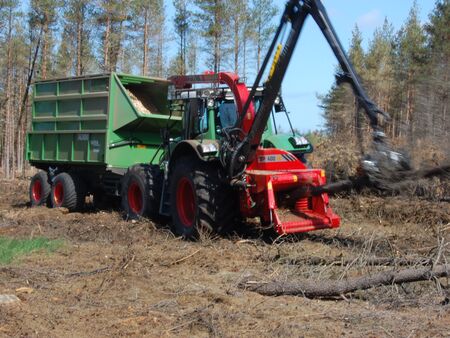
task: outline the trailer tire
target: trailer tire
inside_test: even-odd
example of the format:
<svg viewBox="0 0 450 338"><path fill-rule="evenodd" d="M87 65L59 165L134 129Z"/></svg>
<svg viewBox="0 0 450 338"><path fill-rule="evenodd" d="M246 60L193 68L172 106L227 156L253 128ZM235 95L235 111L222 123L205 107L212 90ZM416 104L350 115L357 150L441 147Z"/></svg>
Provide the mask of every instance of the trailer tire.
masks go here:
<svg viewBox="0 0 450 338"><path fill-rule="evenodd" d="M142 217L157 217L159 213L159 205L162 187L162 173L159 167L155 165L138 164L129 168L127 172L122 179L121 186L121 203L127 219L138 219Z"/></svg>
<svg viewBox="0 0 450 338"><path fill-rule="evenodd" d="M63 172L55 176L52 183L51 196L51 204L53 208L57 208L62 207L67 208L70 212L77 211L83 208L85 202L86 192L86 188L85 183L76 175Z"/></svg>
<svg viewBox="0 0 450 338"><path fill-rule="evenodd" d="M193 239L198 238L200 234L207 233L225 234L230 232L234 226L238 217L238 197L235 191L227 184L222 181L220 177L220 166L213 163L205 163L189 158L178 159L173 168L170 189L170 196L173 231L177 234L187 239Z"/></svg>
<svg viewBox="0 0 450 338"><path fill-rule="evenodd" d="M49 198L51 191L51 186L48 179L48 174L44 171L40 171L32 177L30 183L29 192L30 202L32 207L36 206L49 205Z"/></svg>

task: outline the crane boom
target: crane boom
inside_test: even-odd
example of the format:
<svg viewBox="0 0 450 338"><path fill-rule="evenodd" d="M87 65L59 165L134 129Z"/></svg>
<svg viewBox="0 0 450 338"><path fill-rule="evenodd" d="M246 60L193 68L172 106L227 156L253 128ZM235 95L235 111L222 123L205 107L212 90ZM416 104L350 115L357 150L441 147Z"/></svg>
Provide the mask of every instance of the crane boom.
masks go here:
<svg viewBox="0 0 450 338"><path fill-rule="evenodd" d="M242 113L234 126L234 130L242 130L242 125L246 111L250 106L263 76L266 72L270 59L276 49L275 55L265 87L265 94L248 133L244 137L235 135L230 137L225 147L221 148L227 153L223 154L229 177L236 177L248 163L252 162L271 112L273 105L278 94L283 80L306 19L310 15L314 20L321 30L341 66L342 72L336 76L338 83L346 82L351 85L360 107L362 107L369 119L370 125L374 132L374 141L383 142L384 135L378 126L378 115L382 115L388 118L387 114L381 111L369 98L361 84L357 74L348 57L332 25L324 6L320 0L289 0L287 3L274 37L245 104ZM290 25L290 31L283 44L281 40L288 25Z"/></svg>

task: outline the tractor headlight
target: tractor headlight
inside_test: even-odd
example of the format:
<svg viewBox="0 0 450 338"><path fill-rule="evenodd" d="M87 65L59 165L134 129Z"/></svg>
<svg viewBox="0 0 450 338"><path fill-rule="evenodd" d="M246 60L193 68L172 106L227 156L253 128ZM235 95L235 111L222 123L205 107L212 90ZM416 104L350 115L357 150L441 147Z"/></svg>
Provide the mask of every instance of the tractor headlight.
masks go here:
<svg viewBox="0 0 450 338"><path fill-rule="evenodd" d="M301 136L294 136L296 137L291 137L289 140L293 146L298 147L307 146L310 144L309 142L305 137Z"/></svg>
<svg viewBox="0 0 450 338"><path fill-rule="evenodd" d="M198 146L198 150L204 155L211 155L217 153L218 150L216 145L213 143L203 143Z"/></svg>

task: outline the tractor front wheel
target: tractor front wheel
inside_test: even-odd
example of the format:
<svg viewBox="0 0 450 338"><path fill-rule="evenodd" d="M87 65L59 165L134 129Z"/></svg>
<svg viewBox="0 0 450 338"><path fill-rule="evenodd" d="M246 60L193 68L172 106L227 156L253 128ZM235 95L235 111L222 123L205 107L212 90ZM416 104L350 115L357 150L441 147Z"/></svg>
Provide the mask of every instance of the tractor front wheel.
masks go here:
<svg viewBox="0 0 450 338"><path fill-rule="evenodd" d="M196 238L202 232L223 234L229 232L235 224L237 218L238 204L238 196L229 185L221 181L220 176L220 166L215 163L204 163L187 159L180 159L175 164L171 172L170 199L173 229L176 234L188 238Z"/></svg>
<svg viewBox="0 0 450 338"><path fill-rule="evenodd" d="M122 207L128 219L137 219L141 217L156 217L159 212L159 205L160 201L162 177L161 171L158 166L155 166L143 164L137 164L128 169L122 180L121 187L121 199Z"/></svg>
<svg viewBox="0 0 450 338"><path fill-rule="evenodd" d="M86 194L86 188L84 183L77 175L63 172L53 178L51 193L51 204L53 208L63 207L68 209L70 211L76 211L80 210L84 206Z"/></svg>
<svg viewBox="0 0 450 338"><path fill-rule="evenodd" d="M29 192L31 206L39 206L48 204L48 200L51 190L51 186L48 180L48 174L44 171L40 171L31 178Z"/></svg>

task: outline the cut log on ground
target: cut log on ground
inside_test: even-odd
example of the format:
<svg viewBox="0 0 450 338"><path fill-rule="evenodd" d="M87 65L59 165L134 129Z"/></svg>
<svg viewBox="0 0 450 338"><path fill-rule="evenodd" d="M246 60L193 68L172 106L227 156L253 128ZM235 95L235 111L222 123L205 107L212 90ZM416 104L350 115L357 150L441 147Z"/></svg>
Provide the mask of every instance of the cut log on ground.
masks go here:
<svg viewBox="0 0 450 338"><path fill-rule="evenodd" d="M321 281L313 280L282 281L258 282L248 280L240 284L241 288L259 293L263 295L273 296L290 295L299 295L311 298L327 298L341 296L345 294L359 290L363 290L384 285L388 285L430 280L434 278L448 277L450 274L450 264L436 266L434 269L427 268L407 269L395 271L388 271L379 273L341 280L325 280Z"/></svg>
<svg viewBox="0 0 450 338"><path fill-rule="evenodd" d="M346 266L358 262L358 265L364 264L370 266L408 266L412 267L415 266L425 266L433 264L433 260L429 258L421 257L423 258L413 257L363 257L361 260L357 259L344 259L341 257L316 257L312 257L302 258L295 259L289 258L285 259L281 259L282 262L293 265L322 265L326 266L330 265L339 266Z"/></svg>

